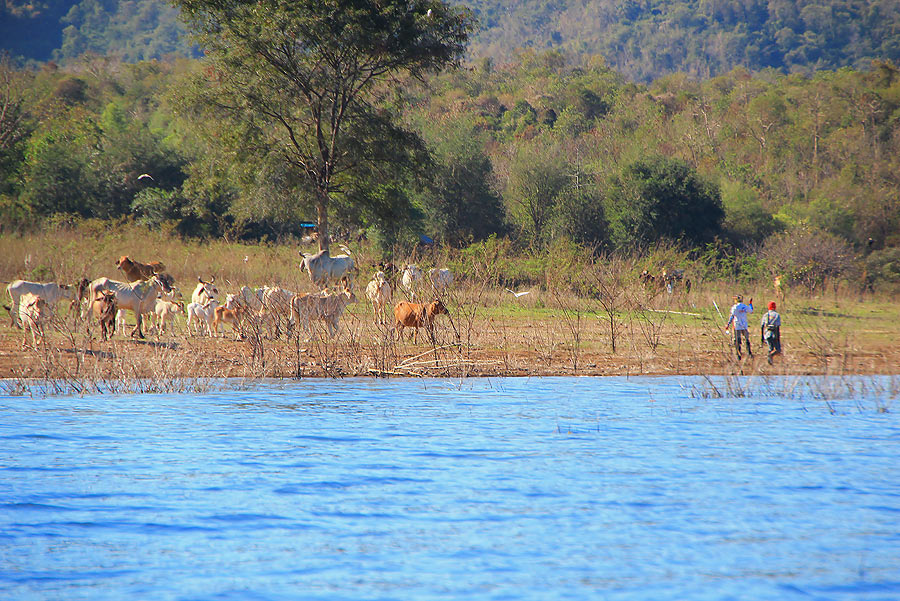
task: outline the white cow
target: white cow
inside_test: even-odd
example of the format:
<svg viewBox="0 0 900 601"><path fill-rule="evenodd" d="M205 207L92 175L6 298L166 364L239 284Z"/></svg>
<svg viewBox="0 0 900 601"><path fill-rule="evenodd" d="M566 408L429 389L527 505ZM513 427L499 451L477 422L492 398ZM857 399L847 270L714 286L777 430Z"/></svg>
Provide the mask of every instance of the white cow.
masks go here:
<svg viewBox="0 0 900 601"><path fill-rule="evenodd" d="M39 296L31 293L26 292L16 299L19 301L17 309L18 316L23 328L23 348L28 348L27 337L29 330L32 335L32 348L37 349L39 342L43 342L44 338L44 325L50 318L51 310L46 300Z"/></svg>
<svg viewBox="0 0 900 601"><path fill-rule="evenodd" d="M143 315L152 312L160 293L170 291L165 282L156 276L152 276L149 280L130 283L120 282L104 277L95 280L89 285L90 298L96 298L98 293L102 290L109 290L115 293L118 310L117 321L121 319L121 324L124 329L124 310L130 310L135 315L136 325L131 334L132 338L136 333L140 338L144 337L142 330Z"/></svg>
<svg viewBox="0 0 900 601"><path fill-rule="evenodd" d="M233 296L235 301L252 311L257 312L262 308L265 294L269 287L265 286L257 288L251 288L247 286L242 286L237 294ZM233 309L227 302L226 303L229 309Z"/></svg>
<svg viewBox="0 0 900 601"><path fill-rule="evenodd" d="M435 292L442 293L446 291L452 283L454 278L453 273L448 269L431 268L428 272L429 280Z"/></svg>
<svg viewBox="0 0 900 601"><path fill-rule="evenodd" d="M349 250L345 247L341 247L347 254L331 256L329 250L323 250L311 255L306 255L302 251L298 251L303 258L300 267L301 272L307 271L313 284L321 288L325 287L329 281L336 281L348 275L355 267L353 259L349 254Z"/></svg>
<svg viewBox="0 0 900 601"><path fill-rule="evenodd" d="M401 285L411 299L416 297L415 289L423 277L423 271L415 264L408 264L404 269L401 276Z"/></svg>
<svg viewBox="0 0 900 601"><path fill-rule="evenodd" d="M187 315L187 329L189 334L193 334L192 326L196 321L198 329L197 333L203 336L203 327L205 324L206 335L212 336L212 326L215 316L215 310L219 303L214 299L210 299L204 304L193 302L187 305L186 311Z"/></svg>
<svg viewBox="0 0 900 601"><path fill-rule="evenodd" d="M270 337L279 338L283 323L288 334L296 322L292 301L297 296L294 292L275 286L266 289L263 296L262 306L259 312L261 325L270 327Z"/></svg>
<svg viewBox="0 0 900 601"><path fill-rule="evenodd" d="M367 285L366 294L372 304L376 323L383 323L385 319L385 307L391 303L392 299L392 290L383 271L378 271Z"/></svg>
<svg viewBox="0 0 900 601"><path fill-rule="evenodd" d="M52 311L60 300L65 299L74 301L76 297L76 291L71 286L54 283L43 283L21 280L16 280L7 285L7 292L12 303L10 309L11 325L22 325L18 320L20 300L24 294L30 294L41 297L46 305L48 311Z"/></svg>
<svg viewBox="0 0 900 601"><path fill-rule="evenodd" d="M205 304L210 300L218 300L219 292L217 288L214 284L215 277L212 277L210 281L208 282L203 281L202 278L198 277L198 284L195 288L192 294L191 301L194 303Z"/></svg>
<svg viewBox="0 0 900 601"><path fill-rule="evenodd" d="M296 297L292 303L292 312L296 312L307 333L311 331L311 320L324 321L330 337L335 335L339 328L338 322L348 304L357 302L357 298L349 285L345 283L343 290L339 293L313 294L304 294Z"/></svg>

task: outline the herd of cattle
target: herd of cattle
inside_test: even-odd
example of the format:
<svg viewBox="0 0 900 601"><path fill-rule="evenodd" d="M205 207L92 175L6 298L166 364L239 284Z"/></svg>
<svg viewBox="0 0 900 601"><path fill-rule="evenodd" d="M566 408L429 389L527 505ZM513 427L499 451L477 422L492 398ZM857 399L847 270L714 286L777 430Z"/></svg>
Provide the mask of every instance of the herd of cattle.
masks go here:
<svg viewBox="0 0 900 601"><path fill-rule="evenodd" d="M296 293L277 286L241 287L237 292L226 294L223 303L214 277L207 282L200 277L191 295L191 302L185 306L171 276L164 272L165 266L161 262L141 263L123 255L115 263L128 281L118 281L103 277L90 281L84 278L74 286L17 280L7 286L11 324L23 328L23 347L27 347L29 331L35 348L43 340L45 324L52 318L56 305L63 300L70 300L73 307L82 304L82 315L99 322L102 341L107 340L118 328L124 332L126 311L132 312L136 324L130 335L143 338L143 324L146 319L158 335L171 331L175 315L186 314L188 334L218 336L221 326L230 325L236 337L245 323L259 324L271 336L278 337L283 327L289 330L300 325L310 334L313 322L322 322L330 336L337 334L339 319L348 305L357 301L352 284L352 274L358 271L347 249L346 254L331 256L328 250L308 255L302 253L301 272L306 272L318 292ZM425 283L434 294L434 300L426 304L402 300L393 307L393 328L401 335L405 327L432 329L436 315L448 312L440 298L453 282L453 273L447 269L431 269L425 272L413 264L408 265L394 278L386 275L393 267L381 264L366 288L366 296L373 305L376 324L386 324L385 311L392 304L394 293L390 281L394 279L412 301Z"/></svg>

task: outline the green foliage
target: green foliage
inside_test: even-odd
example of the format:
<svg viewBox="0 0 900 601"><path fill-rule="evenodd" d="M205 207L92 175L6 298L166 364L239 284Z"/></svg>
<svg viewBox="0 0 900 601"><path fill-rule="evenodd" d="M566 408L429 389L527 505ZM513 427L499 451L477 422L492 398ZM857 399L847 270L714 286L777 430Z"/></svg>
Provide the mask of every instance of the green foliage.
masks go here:
<svg viewBox="0 0 900 601"><path fill-rule="evenodd" d="M865 265L868 277L873 281L881 280L887 282L896 283L900 282L900 248L894 247L872 252L866 259Z"/></svg>
<svg viewBox="0 0 900 601"><path fill-rule="evenodd" d="M524 50L512 62L479 61L474 68L413 77L401 73L375 86L350 111L351 134L330 181L328 216L343 238L366 229L386 257L397 248L412 248L421 232L458 247L494 235L509 235L511 248L534 250L534 258L517 278L531 282L547 247L571 243L601 251L653 247L660 238L680 241L679 249L698 248L709 276L741 280L780 264L759 261L757 250L774 234L806 227L830 233L857 249L889 249L900 242L900 72L892 63L876 62L868 69L786 75L737 69L700 82L676 73L645 87L628 83L597 56L581 62L559 51ZM59 68L51 64L33 70L0 60L0 225L6 233L75 214L116 219L133 214L145 223L188 236L278 240L296 235L299 222L317 219L317 188L285 142L291 135L255 115L229 118L216 103L230 99L209 89L220 85L218 64L190 60L125 64L113 58L90 55ZM724 219L698 234L698 222L722 211L702 211L694 201L715 198L715 187L705 182L720 182ZM271 97L277 109L296 110L298 94ZM318 148L314 136L299 135L301 148Z"/></svg>
<svg viewBox="0 0 900 601"><path fill-rule="evenodd" d="M79 108L61 114L56 118L45 123L31 136L25 155L23 201L35 214L44 215L64 213L92 216L103 212L100 197L101 183L93 164L100 144L101 132L89 114Z"/></svg>
<svg viewBox="0 0 900 601"><path fill-rule="evenodd" d="M508 168L508 182L504 196L505 203L511 216L527 238L534 244L539 246L547 242L550 237L550 227L559 197L570 182L566 172L566 165L559 148L552 140L545 138L537 138L532 141L520 143L513 148L514 154Z"/></svg>
<svg viewBox="0 0 900 601"><path fill-rule="evenodd" d="M684 162L659 156L654 156L631 163L612 182L606 200L606 212L613 244L621 250L649 244L662 238L697 245L710 241L719 233L724 214L718 188L702 178Z"/></svg>
<svg viewBox="0 0 900 601"><path fill-rule="evenodd" d="M763 206L756 191L738 182L726 181L721 187L723 204L725 212L723 227L728 238L738 245L745 245L751 243L759 243L778 230L778 225L774 218Z"/></svg>
<svg viewBox="0 0 900 601"><path fill-rule="evenodd" d="M552 224L553 238L567 238L587 247L592 248L600 248L608 243L608 225L606 221L603 206L602 195L592 187L574 184L569 186L558 195L554 213L552 217Z"/></svg>
<svg viewBox="0 0 900 601"><path fill-rule="evenodd" d="M184 201L176 190L164 190L157 188L146 188L138 193L131 204L131 208L137 218L138 223L156 229L168 222L178 221L183 217Z"/></svg>
<svg viewBox="0 0 900 601"><path fill-rule="evenodd" d="M505 231L506 216L499 197L490 186L493 175L491 162L484 152L484 136L476 131L474 119L470 116L450 116L442 119L421 123L422 133L434 154L434 163L427 175L427 184L417 199L426 216L425 224L428 231L435 239L453 246L460 246Z"/></svg>

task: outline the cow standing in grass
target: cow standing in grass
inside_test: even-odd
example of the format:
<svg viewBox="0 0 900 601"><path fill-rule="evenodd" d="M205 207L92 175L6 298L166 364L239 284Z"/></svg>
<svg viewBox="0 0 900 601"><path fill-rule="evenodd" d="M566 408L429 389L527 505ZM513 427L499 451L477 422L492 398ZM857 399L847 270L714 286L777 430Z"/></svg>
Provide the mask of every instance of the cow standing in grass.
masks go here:
<svg viewBox="0 0 900 601"><path fill-rule="evenodd" d="M311 255L306 255L302 251L298 251L302 258L299 270L308 272L311 282L319 288L324 288L331 281L337 281L348 276L355 268L354 261L346 247L341 247L348 254L331 256L328 248Z"/></svg>
<svg viewBox="0 0 900 601"><path fill-rule="evenodd" d="M391 287L387 280L386 274L382 271L378 271L367 285L366 294L373 307L375 321L378 325L385 322L385 308L391 303L392 297L392 292Z"/></svg>
<svg viewBox="0 0 900 601"><path fill-rule="evenodd" d="M402 337L402 332L405 327L410 327L414 328L413 342L415 342L417 336L418 328L425 327L433 337L433 329L434 321L437 315L449 313L441 301L437 299L428 304L412 303L404 301L399 302L394 308L395 322L394 326L398 333L398 338Z"/></svg>

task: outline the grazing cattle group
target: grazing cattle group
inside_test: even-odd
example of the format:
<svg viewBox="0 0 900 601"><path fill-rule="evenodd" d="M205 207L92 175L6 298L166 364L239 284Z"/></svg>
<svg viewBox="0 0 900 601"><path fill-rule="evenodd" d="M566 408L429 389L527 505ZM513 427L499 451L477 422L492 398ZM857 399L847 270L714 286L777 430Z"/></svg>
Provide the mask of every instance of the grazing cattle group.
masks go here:
<svg viewBox="0 0 900 601"><path fill-rule="evenodd" d="M683 287L685 292L690 293L692 286L692 281L688 278L686 278L683 269L677 269L671 270L663 269L659 275L653 275L648 270L644 269L638 277L648 291L656 292L664 290L669 294L673 294L677 289L680 283Z"/></svg>
<svg viewBox="0 0 900 601"><path fill-rule="evenodd" d="M241 287L236 292L225 295L224 305L220 301L220 292L214 277L199 277L186 307L172 278L159 260L143 263L123 254L115 261L116 269L122 272L125 282L102 276L91 281L84 279L75 286L17 280L7 286L11 324L24 330L23 346L28 346L29 332L35 349L44 339L45 327L55 315L55 306L62 300L70 300L74 308L80 301L85 306L82 315L99 325L101 343L111 339L117 330L125 332L125 312L132 312L135 325L129 336L142 338L151 332L159 336L174 332L175 318L184 314L187 334L215 337L229 324L235 337L243 337L246 323L258 323L262 333L274 339L297 328L312 336L314 324L322 324L329 338L340 332L340 321L348 306L357 302L351 276L359 271L349 250L343 248L345 254L332 256L327 250L308 255L301 253L300 272L306 272L318 291L307 293L298 293L277 286ZM399 277L399 286L409 300L430 294L435 299L427 304L401 301L394 307L393 329L401 339L404 328L424 328L432 334L436 316L448 312L440 297L448 292L454 281L453 272L444 268L433 268L425 272L414 264L407 264ZM366 288L376 324L388 325L386 315L395 297L391 278L398 275L392 264L381 263Z"/></svg>

